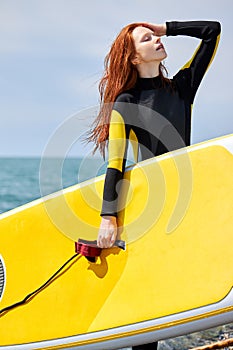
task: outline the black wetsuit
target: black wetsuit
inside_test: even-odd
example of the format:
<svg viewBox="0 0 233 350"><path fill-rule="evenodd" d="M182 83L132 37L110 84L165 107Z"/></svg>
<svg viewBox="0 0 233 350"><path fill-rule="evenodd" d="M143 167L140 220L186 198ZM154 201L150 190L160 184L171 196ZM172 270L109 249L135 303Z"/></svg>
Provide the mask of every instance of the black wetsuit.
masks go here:
<svg viewBox="0 0 233 350"><path fill-rule="evenodd" d="M108 166L106 174L101 215L117 216L117 201L118 191L117 184L123 177L127 155L127 149L130 140L133 145L135 161L142 160L190 145L191 117L192 106L195 95L200 83L214 56L217 48L220 35L220 23L209 21L199 21L177 22L167 22L167 36L184 35L201 39L201 42L190 61L188 61L170 81L170 83L166 82L159 76L152 78L138 78L137 82L134 88L119 95L116 100L113 107L109 131L109 143L108 147L109 153Z"/></svg>
<svg viewBox="0 0 233 350"><path fill-rule="evenodd" d="M170 82L164 81L160 76L152 78L138 78L137 82L134 88L119 95L114 104L112 112L109 133L109 158L104 187L103 202L101 215L117 216L118 211L117 206L117 200L119 189L117 185L122 178L124 173L128 147L130 140L133 146L135 161L142 160L190 145L191 119L192 104L199 85L205 73L215 54L217 48L220 35L220 24L217 22L205 21L191 21L187 22L167 22L167 36L184 35L202 39L200 44L190 61L185 64L173 78ZM137 347L133 347L133 349L157 349L157 342Z"/></svg>

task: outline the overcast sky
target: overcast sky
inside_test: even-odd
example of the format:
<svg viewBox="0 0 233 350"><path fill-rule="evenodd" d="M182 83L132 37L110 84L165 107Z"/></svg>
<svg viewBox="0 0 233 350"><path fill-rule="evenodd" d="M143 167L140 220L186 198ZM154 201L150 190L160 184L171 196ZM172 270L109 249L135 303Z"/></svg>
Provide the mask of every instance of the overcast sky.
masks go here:
<svg viewBox="0 0 233 350"><path fill-rule="evenodd" d="M74 0L0 0L0 94L1 98L0 111L1 118L0 141L0 156L41 156L49 143L59 131L62 144L62 131L75 116L77 122L71 126L73 133L70 137L70 145L66 145L74 155L82 156L88 151L80 143L79 138L91 122L93 114L93 107L99 103L98 83L102 73L104 58L112 42L122 27L131 22L144 21L159 23L172 20L219 20L222 25L222 37L217 54L198 91L194 105L192 125L192 143L194 143L233 132L233 120L231 108L233 97L233 72L232 68L233 56L232 24L233 20L233 0L194 0L168 0L164 1L146 0L88 0L84 1ZM165 62L171 78L190 57L199 43L197 39L182 37L164 37L163 41L167 49L168 57ZM77 143L73 135L77 135Z"/></svg>

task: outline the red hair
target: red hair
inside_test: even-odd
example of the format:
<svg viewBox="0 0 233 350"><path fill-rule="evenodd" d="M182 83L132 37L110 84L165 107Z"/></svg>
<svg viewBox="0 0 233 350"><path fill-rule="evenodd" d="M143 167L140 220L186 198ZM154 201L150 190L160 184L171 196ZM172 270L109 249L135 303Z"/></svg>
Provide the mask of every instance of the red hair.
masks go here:
<svg viewBox="0 0 233 350"><path fill-rule="evenodd" d="M123 28L113 43L108 54L106 56L104 62L104 74L99 84L100 102L100 110L98 115L93 124L93 128L90 132L90 136L88 137L88 141L93 141L95 145L94 153L99 148L102 155L104 155L106 143L109 135L109 125L113 104L119 94L134 87L137 81L138 73L136 66L132 62L136 55L136 51L132 34L134 29L139 26L145 26L145 23L132 23ZM169 80L163 76L163 70L167 72L165 67L160 62L159 70L159 74L165 81Z"/></svg>

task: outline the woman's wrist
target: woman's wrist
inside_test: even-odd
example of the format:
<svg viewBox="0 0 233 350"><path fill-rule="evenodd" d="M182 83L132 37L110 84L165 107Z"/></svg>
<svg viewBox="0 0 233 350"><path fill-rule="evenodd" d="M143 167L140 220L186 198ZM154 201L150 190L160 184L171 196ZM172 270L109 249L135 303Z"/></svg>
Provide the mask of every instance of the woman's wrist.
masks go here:
<svg viewBox="0 0 233 350"><path fill-rule="evenodd" d="M114 223L115 223L117 218L114 216L107 215L103 215L102 218L103 219L110 221Z"/></svg>
<svg viewBox="0 0 233 350"><path fill-rule="evenodd" d="M161 25L161 34L162 32L161 36L164 35L166 35L167 30L167 26L165 22L164 24Z"/></svg>

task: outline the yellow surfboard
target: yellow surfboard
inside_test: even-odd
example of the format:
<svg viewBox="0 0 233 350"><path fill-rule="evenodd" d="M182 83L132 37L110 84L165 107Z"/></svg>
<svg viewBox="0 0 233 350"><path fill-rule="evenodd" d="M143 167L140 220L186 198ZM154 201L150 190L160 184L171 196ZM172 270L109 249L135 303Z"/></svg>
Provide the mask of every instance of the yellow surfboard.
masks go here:
<svg viewBox="0 0 233 350"><path fill-rule="evenodd" d="M0 215L0 349L102 349L114 349L173 337L233 321L233 256L232 251L233 229L233 135L228 135L141 162L127 169L121 188L119 207L120 212L118 238L126 243L126 249L122 250L117 247L103 250L95 262L91 262L81 255L75 254L75 242L79 239L96 240L100 221L99 211L101 207L104 176L97 177L35 201Z"/></svg>

